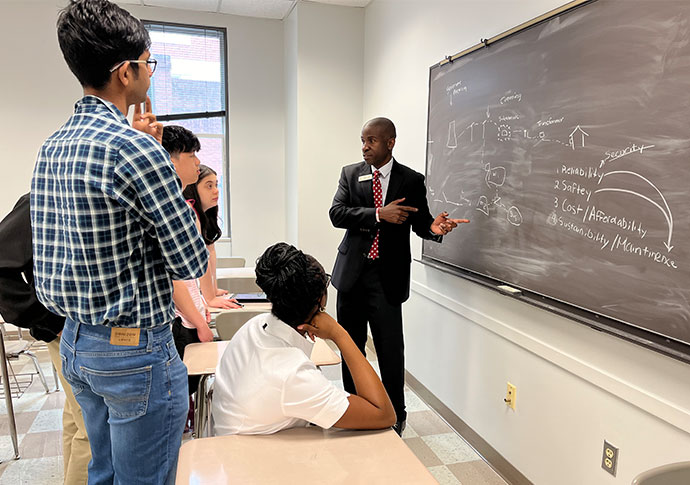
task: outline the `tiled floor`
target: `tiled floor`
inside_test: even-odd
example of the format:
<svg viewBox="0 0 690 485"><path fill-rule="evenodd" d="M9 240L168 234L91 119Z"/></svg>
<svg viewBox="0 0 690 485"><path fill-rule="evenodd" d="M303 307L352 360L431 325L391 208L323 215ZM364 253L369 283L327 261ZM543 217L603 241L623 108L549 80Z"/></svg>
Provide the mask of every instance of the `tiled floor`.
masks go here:
<svg viewBox="0 0 690 485"><path fill-rule="evenodd" d="M64 392L54 392L55 386L48 351L44 348L35 351L51 391L47 395L37 376L19 399L13 400L21 459L13 460L14 453L10 436L6 405L4 399L4 394L0 394L0 462L0 485L17 485L21 484L50 485L63 483L62 442L61 438L62 422L62 409L64 401ZM34 371L34 366L27 357L20 356L18 360L12 361L12 367L16 373L26 373Z"/></svg>
<svg viewBox="0 0 690 485"><path fill-rule="evenodd" d="M64 392L51 392L47 395L36 377L22 397L14 400L21 459L14 461L4 398L0 400L0 485L9 484L53 485L62 483L61 412L64 399ZM403 434L404 441L441 484L486 485L507 485L456 432L451 428L412 391L406 388L406 400L408 413L407 426ZM36 351L50 389L54 389L51 366L47 350ZM34 366L24 356L12 363L16 372L29 372ZM340 385L340 366L323 367L324 375ZM374 360L373 365L379 371Z"/></svg>

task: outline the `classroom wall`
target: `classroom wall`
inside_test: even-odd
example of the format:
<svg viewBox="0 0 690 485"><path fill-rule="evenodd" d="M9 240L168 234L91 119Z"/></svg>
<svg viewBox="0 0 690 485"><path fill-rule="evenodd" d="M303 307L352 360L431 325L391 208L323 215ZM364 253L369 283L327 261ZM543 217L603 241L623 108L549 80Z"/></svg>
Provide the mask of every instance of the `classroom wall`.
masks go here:
<svg viewBox="0 0 690 485"><path fill-rule="evenodd" d="M404 305L407 369L428 389L529 479L537 484L629 484L638 472L663 464L690 458L690 366L504 296L456 277L413 262L412 298ZM502 1L464 1L424 0L410 1L374 0L365 10L364 119L383 115L395 120L398 130L395 158L424 173L429 66L448 56L563 4L564 0ZM617 478L610 476L600 467L604 438L620 449ZM508 380L517 386L517 409L513 412L503 402ZM421 257L421 245L415 237L413 257ZM471 224L457 230L472 230Z"/></svg>
<svg viewBox="0 0 690 485"><path fill-rule="evenodd" d="M281 21L149 7L122 5L141 19L223 27L227 28L230 126L230 185L232 236L232 254L245 257L250 265L267 246L285 237L285 103L283 53L283 25ZM19 196L29 190L31 175L37 152L43 141L65 121L72 111L74 103L82 94L80 86L67 67L59 50L55 28L58 8L66 2L51 0L3 1L0 5L0 44L2 48L3 74L0 78L0 102L2 106L0 129L4 150L2 161L3 175L0 179L0 217L4 217ZM230 249L219 243L219 254L229 256Z"/></svg>
<svg viewBox="0 0 690 485"><path fill-rule="evenodd" d="M293 62L287 66L287 131L290 135L287 142L289 170L287 175L289 222L288 234L294 244L317 258L329 272L332 267L342 232L333 228L327 215L337 187L341 166L361 160L360 133L362 118L364 15L364 8L351 8L307 2L299 2L286 20L286 48L294 54L285 56Z"/></svg>
<svg viewBox="0 0 690 485"><path fill-rule="evenodd" d="M81 88L65 64L58 46L55 26L59 1L5 1L0 4L0 46L2 69L0 80L0 139L3 150L0 160L0 218L10 211L19 197L30 190L30 180L37 153L43 141L61 125L72 110L74 103L81 95Z"/></svg>

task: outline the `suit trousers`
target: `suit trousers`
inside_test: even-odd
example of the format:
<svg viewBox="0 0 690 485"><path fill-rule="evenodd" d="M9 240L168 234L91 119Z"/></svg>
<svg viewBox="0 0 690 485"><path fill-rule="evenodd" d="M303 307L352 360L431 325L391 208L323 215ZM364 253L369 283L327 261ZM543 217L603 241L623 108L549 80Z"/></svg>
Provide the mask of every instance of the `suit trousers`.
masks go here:
<svg viewBox="0 0 690 485"><path fill-rule="evenodd" d="M390 304L384 293L380 273L380 261L367 259L364 269L352 289L348 292L338 291L337 298L337 311L338 321L349 334L359 349L366 355L367 323L370 326L382 381L396 412L398 422L406 419L404 391L404 346L401 304ZM355 394L355 387L347 365L343 361L342 370L344 387L347 392Z"/></svg>

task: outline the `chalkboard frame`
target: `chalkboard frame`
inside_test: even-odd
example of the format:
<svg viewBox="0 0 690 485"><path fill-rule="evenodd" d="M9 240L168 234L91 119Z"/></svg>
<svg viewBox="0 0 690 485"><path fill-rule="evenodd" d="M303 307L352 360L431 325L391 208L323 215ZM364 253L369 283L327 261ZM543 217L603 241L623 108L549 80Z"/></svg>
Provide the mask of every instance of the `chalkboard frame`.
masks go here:
<svg viewBox="0 0 690 485"><path fill-rule="evenodd" d="M414 259L419 263L462 278L490 289L506 297L512 298L588 326L592 329L606 333L683 362L690 364L690 345L685 343L638 326L600 314L528 289L517 286L513 283L494 278L439 260L428 255L423 250L421 259ZM599 0L575 0L504 32L487 39L481 39L479 43L444 59L429 68L429 75L427 121L427 139L430 139L430 127L432 80L434 70L480 49L486 48L495 43L508 38L518 33L546 22L558 16L597 2ZM430 169L428 152L425 163L425 174ZM505 292L505 285L520 290L512 292Z"/></svg>

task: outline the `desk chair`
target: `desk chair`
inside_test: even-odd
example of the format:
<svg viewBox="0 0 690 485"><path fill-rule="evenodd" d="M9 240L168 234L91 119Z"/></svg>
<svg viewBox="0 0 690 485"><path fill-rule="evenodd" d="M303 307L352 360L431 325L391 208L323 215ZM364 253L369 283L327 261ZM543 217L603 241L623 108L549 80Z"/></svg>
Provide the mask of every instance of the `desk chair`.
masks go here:
<svg viewBox="0 0 690 485"><path fill-rule="evenodd" d="M216 268L229 268L244 267L246 263L245 258L239 257L220 257L222 258L217 258L216 263Z"/></svg>
<svg viewBox="0 0 690 485"><path fill-rule="evenodd" d="M14 451L14 459L20 459L15 416L13 407L12 396L10 390L9 380L8 365L4 342L3 333L0 331L0 369L4 391L4 395L8 414L10 433Z"/></svg>
<svg viewBox="0 0 690 485"><path fill-rule="evenodd" d="M215 373L218 362L227 346L228 341L212 341L214 342L193 343L185 347L185 353L183 361L187 367L189 376L195 375L200 377L196 392L196 397L194 401L194 409L195 423L193 437L198 438L209 434L210 428L209 420L212 390L207 389L207 382Z"/></svg>
<svg viewBox="0 0 690 485"><path fill-rule="evenodd" d="M244 323L256 316L263 313L266 313L266 310L246 310L248 311L220 313L215 320L216 330L221 340L230 340Z"/></svg>
<svg viewBox="0 0 690 485"><path fill-rule="evenodd" d="M640 474L633 479L632 485L669 485L690 484L690 461L686 461L664 465L651 469Z"/></svg>
<svg viewBox="0 0 690 485"><path fill-rule="evenodd" d="M33 375L37 374L46 392L50 392L43 372L36 356L31 350L32 342L23 339L21 329L17 327L18 336L18 340L5 340L5 355L8 365L8 369L16 387L16 397L20 397L33 380ZM24 355L30 358L33 363L36 372L27 374L25 373L16 374L13 369L10 360L17 359L20 355ZM22 376L27 375L31 376L28 384L22 388L22 383L17 380L17 376ZM0 331L5 339L8 336L4 322L0 322ZM10 385L9 381L5 384ZM55 379L57 383L57 375Z"/></svg>

